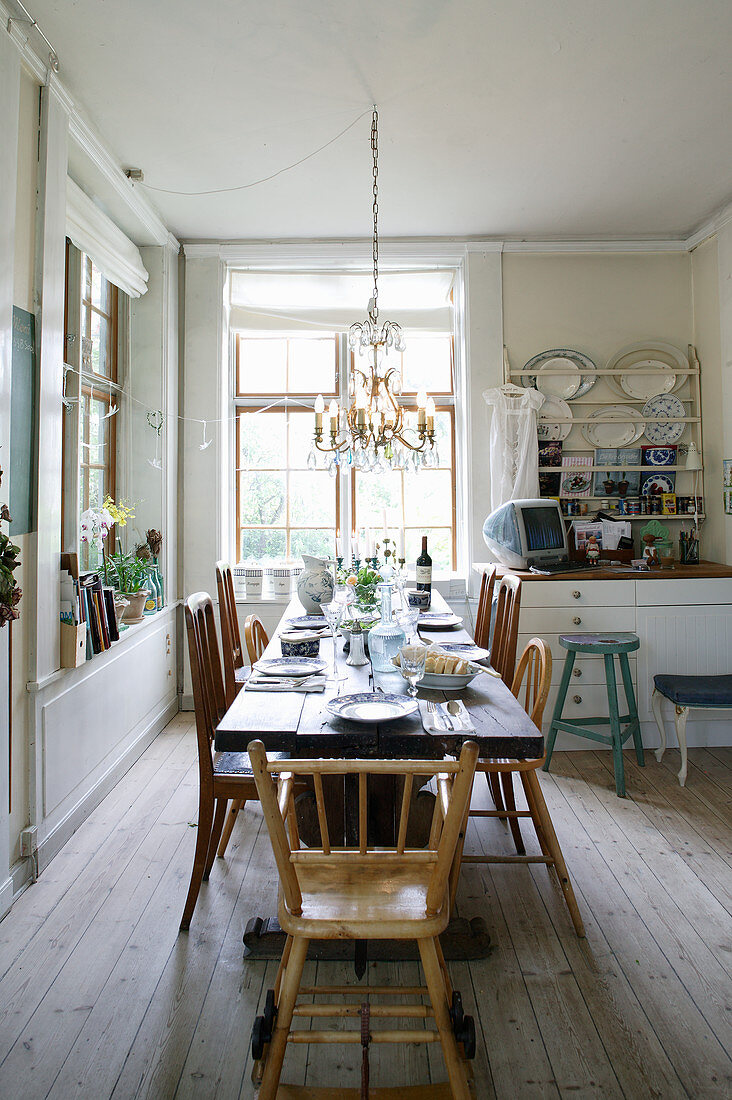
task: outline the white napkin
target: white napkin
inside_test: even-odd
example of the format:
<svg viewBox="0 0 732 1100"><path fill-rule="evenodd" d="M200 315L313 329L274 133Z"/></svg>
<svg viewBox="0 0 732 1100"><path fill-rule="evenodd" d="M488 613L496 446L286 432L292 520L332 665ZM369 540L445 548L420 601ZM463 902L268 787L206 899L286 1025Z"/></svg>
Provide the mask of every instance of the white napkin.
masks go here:
<svg viewBox="0 0 732 1100"><path fill-rule="evenodd" d="M419 705L422 724L426 732L435 733L456 732L475 732L475 727L465 706L460 700L456 700L460 710L459 714L452 715L447 712L445 703L438 703L436 711L428 710L426 701L422 700ZM454 730L450 730L450 722L454 726Z"/></svg>
<svg viewBox="0 0 732 1100"><path fill-rule="evenodd" d="M323 692L328 678L322 675L315 675L299 681L292 681L258 673L255 669L243 689L249 691L290 692Z"/></svg>

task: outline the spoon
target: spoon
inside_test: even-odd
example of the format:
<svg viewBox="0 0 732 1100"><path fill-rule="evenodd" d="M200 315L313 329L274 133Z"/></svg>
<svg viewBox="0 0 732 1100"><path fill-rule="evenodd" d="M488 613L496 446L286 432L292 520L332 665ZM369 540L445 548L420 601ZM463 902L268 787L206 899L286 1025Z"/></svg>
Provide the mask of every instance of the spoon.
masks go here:
<svg viewBox="0 0 732 1100"><path fill-rule="evenodd" d="M460 717L460 727L462 727L461 709L459 703L455 700L449 700L446 704L446 709L449 714L454 717Z"/></svg>

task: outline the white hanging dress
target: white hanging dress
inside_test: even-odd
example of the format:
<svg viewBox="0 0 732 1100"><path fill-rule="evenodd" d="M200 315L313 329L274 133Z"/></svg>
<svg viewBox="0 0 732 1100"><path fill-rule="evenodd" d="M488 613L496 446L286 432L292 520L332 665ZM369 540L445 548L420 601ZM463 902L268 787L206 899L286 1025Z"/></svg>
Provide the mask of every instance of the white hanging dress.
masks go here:
<svg viewBox="0 0 732 1100"><path fill-rule="evenodd" d="M536 413L545 401L544 393L532 388L524 389L509 386L485 390L482 396L492 410L489 447L490 451L491 511L512 500L539 497L537 420Z"/></svg>

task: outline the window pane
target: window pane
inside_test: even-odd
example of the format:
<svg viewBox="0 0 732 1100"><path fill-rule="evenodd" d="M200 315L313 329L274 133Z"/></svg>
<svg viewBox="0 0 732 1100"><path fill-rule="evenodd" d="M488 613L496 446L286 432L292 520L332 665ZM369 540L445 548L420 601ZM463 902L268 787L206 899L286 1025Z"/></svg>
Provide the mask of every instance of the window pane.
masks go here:
<svg viewBox="0 0 732 1100"><path fill-rule="evenodd" d="M239 421L239 467L279 469L283 466L283 459L286 452L287 430L286 414L282 412L266 412L257 414L241 414Z"/></svg>
<svg viewBox="0 0 732 1100"><path fill-rule="evenodd" d="M92 310L91 320L92 358L92 369L94 373L109 377L109 354L110 326L108 320Z"/></svg>
<svg viewBox="0 0 732 1100"><path fill-rule="evenodd" d="M438 452L439 460L439 466L442 468L450 468L452 464L452 418L449 412L437 410L435 416L435 446Z"/></svg>
<svg viewBox="0 0 732 1100"><path fill-rule="evenodd" d="M100 508L104 499L105 491L105 473L104 469L96 468L90 468L88 472L89 486L89 506L95 508Z"/></svg>
<svg viewBox="0 0 732 1100"><path fill-rule="evenodd" d="M91 294L91 298L92 304L103 312L108 314L110 311L110 297L111 287L109 283L95 267L92 267Z"/></svg>
<svg viewBox="0 0 732 1100"><path fill-rule="evenodd" d="M326 526L335 529L335 481L324 471L291 472L289 480L289 495L290 521L293 525Z"/></svg>
<svg viewBox="0 0 732 1100"><path fill-rule="evenodd" d="M336 342L333 336L325 338L290 339L289 392L302 393L333 393L336 381Z"/></svg>
<svg viewBox="0 0 732 1100"><path fill-rule="evenodd" d="M398 527L402 525L402 499L401 476L399 472L391 471L382 475L356 473L356 523L358 527L369 527L381 531L383 527L383 509L387 508L387 524L391 527Z"/></svg>
<svg viewBox="0 0 732 1100"><path fill-rule="evenodd" d="M402 355L403 391L415 393L424 388L428 393L433 392L448 393L452 391L451 360L452 337L448 334L434 336L411 334L405 334L406 349Z"/></svg>
<svg viewBox="0 0 732 1100"><path fill-rule="evenodd" d="M286 535L284 530L254 530L242 529L240 538L239 556L240 560L272 558L284 558L286 554Z"/></svg>
<svg viewBox="0 0 732 1100"><path fill-rule="evenodd" d="M289 461L291 468L305 469L307 465L307 457L313 445L313 434L315 421L313 413L309 411L289 412ZM326 410L324 421L327 431L329 427Z"/></svg>
<svg viewBox="0 0 732 1100"><path fill-rule="evenodd" d="M285 478L281 473L243 473L239 475L239 489L240 525L260 525L267 526L284 524L286 491Z"/></svg>
<svg viewBox="0 0 732 1100"><path fill-rule="evenodd" d="M239 337L239 375L238 384L239 392L243 394L274 393L284 393L286 388L287 344L286 339L258 338L249 338Z"/></svg>
<svg viewBox="0 0 732 1100"><path fill-rule="evenodd" d="M83 297L88 300L91 300L93 279L92 272L92 261L88 256L84 256L83 260L84 268Z"/></svg>
<svg viewBox="0 0 732 1100"><path fill-rule="evenodd" d="M446 470L422 470L418 473L404 473L405 520L408 526L429 525L452 525L452 473Z"/></svg>
<svg viewBox="0 0 732 1100"><path fill-rule="evenodd" d="M83 456L84 460L98 464L107 462L106 448L109 434L108 430L109 420L105 418L109 408L107 401L95 399L90 401L89 432L88 442L93 445L88 456Z"/></svg>
<svg viewBox="0 0 732 1100"><path fill-rule="evenodd" d="M318 530L292 530L291 535L291 558L298 559L303 553L320 557L333 558L335 546L333 530L327 531L320 529Z"/></svg>

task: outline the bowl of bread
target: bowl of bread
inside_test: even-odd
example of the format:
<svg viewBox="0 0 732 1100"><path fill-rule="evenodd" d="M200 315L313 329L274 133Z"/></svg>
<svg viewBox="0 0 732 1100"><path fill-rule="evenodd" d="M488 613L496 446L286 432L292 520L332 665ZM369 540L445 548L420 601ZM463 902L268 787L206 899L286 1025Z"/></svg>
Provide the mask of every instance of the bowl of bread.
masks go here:
<svg viewBox="0 0 732 1100"><path fill-rule="evenodd" d="M436 645L427 646L427 653L425 663L425 673L418 686L453 690L465 687L480 673L492 674L494 670L446 652ZM399 653L391 661L398 669L401 665Z"/></svg>

